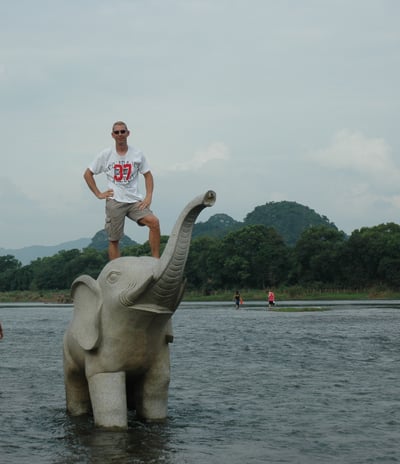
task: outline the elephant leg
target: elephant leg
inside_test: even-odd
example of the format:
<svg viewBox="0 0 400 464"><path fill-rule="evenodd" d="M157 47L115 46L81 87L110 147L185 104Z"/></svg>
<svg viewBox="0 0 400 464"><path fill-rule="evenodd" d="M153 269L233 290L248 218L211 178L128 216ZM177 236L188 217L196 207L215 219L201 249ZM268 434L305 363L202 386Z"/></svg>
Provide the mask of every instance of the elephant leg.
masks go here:
<svg viewBox="0 0 400 464"><path fill-rule="evenodd" d="M91 404L87 381L84 372L75 372L65 368L65 385L67 412L75 416L91 413Z"/></svg>
<svg viewBox="0 0 400 464"><path fill-rule="evenodd" d="M169 348L167 343L160 352L159 355L151 367L141 379L136 394L136 411L138 416L143 419L151 421L161 421L167 418L168 392L170 380L170 365Z"/></svg>
<svg viewBox="0 0 400 464"><path fill-rule="evenodd" d="M114 373L102 373L96 374L88 379L90 395L93 411L94 420L96 425L105 428L127 428L127 405L125 379L125 372L116 372Z"/></svg>

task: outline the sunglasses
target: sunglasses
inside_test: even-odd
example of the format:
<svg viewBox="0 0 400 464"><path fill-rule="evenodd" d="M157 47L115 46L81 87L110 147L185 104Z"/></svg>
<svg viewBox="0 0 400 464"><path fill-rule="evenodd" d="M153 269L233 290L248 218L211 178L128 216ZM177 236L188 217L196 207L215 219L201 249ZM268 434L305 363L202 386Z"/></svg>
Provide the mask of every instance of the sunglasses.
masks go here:
<svg viewBox="0 0 400 464"><path fill-rule="evenodd" d="M128 131L126 130L113 130L113 134L118 135L122 134L122 135L126 133Z"/></svg>

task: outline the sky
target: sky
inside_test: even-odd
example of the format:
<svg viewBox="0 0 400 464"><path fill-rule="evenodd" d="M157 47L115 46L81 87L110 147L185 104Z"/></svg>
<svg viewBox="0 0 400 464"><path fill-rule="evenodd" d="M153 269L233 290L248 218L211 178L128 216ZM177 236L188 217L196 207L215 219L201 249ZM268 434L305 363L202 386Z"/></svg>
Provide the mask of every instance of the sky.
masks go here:
<svg viewBox="0 0 400 464"><path fill-rule="evenodd" d="M0 0L0 218L0 248L18 248L34 245L53 245L93 235L104 227L104 201L96 199L85 184L82 173L100 151L112 145L111 126L115 120L125 120L131 132L128 142L144 151L155 180L152 208L160 220L162 234L169 235L180 212L190 200L212 188L217 194L216 205L203 211L197 220L203 222L216 213L225 213L240 222L257 206L273 201L295 201L325 216L346 233L387 222L400 222L400 133L398 127L400 104L400 2L394 0L162 0ZM125 232L132 239L143 244L148 231L127 220ZM105 189L104 177L97 176L98 185Z"/></svg>

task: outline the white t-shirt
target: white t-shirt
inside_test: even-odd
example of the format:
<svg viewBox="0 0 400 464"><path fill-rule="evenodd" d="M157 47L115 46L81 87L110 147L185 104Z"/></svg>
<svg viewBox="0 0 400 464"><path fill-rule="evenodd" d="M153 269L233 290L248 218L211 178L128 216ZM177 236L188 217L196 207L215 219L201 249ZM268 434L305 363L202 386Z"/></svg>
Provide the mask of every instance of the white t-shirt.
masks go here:
<svg viewBox="0 0 400 464"><path fill-rule="evenodd" d="M122 156L117 153L114 148L110 148L103 150L89 166L90 171L95 175L105 173L107 178L108 188L113 189L114 193L112 198L117 201L127 203L132 203L142 201L143 197L138 190L139 173L144 174L151 170L145 157L141 151L132 146L128 146L128 150L126 154Z"/></svg>

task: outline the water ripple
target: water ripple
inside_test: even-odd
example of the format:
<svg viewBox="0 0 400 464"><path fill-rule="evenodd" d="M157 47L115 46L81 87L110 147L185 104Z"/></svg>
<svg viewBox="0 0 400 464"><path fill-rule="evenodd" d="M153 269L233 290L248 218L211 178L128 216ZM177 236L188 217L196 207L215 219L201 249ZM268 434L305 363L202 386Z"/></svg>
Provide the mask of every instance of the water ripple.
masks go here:
<svg viewBox="0 0 400 464"><path fill-rule="evenodd" d="M354 464L398 462L400 451L398 436L400 421L400 313L397 305L332 304L329 311L306 313L278 313L266 311L263 303L253 303L243 310L235 311L231 305L188 303L181 306L174 317L175 340L171 347L172 374L168 420L161 424L148 424L138 421L132 412L129 417L129 429L124 432L105 432L94 428L92 417L71 418L65 412L62 366L62 336L71 316L71 307L0 307L0 314L6 337L0 344L0 442L1 462L21 464L30 463L50 464L161 463L170 464L239 463Z"/></svg>

